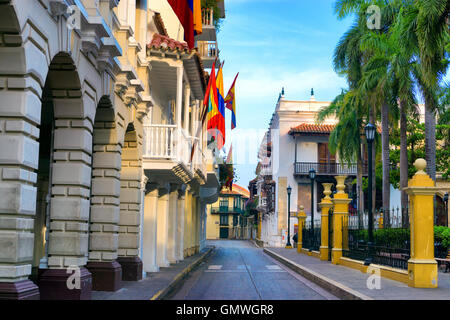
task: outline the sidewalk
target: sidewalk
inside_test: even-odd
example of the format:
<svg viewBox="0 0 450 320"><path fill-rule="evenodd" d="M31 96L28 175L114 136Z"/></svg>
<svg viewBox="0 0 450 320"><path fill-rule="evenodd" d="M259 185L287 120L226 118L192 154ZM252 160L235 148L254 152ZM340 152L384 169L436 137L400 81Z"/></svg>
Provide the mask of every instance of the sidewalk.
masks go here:
<svg viewBox="0 0 450 320"><path fill-rule="evenodd" d="M438 288L434 289L411 288L404 283L391 280L385 278L381 278L381 290L374 289L370 290L366 285L369 275L354 269L338 265L333 265L329 262L320 260L314 257L299 253L295 250L282 248L265 248L264 252L286 265L309 280L314 282L342 299L375 300L450 300L450 273L439 272L438 277Z"/></svg>
<svg viewBox="0 0 450 320"><path fill-rule="evenodd" d="M191 272L193 268L203 261L212 251L215 248L208 246L199 253L185 259L179 263L166 268L160 268L160 271L155 273L147 273L147 277L140 281L123 281L121 289L115 292L92 291L92 300L161 300L174 288L179 285L185 276Z"/></svg>

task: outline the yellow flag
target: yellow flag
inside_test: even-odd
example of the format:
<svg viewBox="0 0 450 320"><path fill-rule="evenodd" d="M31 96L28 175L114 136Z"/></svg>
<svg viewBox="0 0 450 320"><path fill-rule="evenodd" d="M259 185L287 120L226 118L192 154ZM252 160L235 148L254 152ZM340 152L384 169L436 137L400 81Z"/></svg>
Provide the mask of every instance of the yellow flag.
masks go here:
<svg viewBox="0 0 450 320"><path fill-rule="evenodd" d="M202 17L201 0L193 0L193 8L194 28L194 33L195 35L199 35L202 34Z"/></svg>

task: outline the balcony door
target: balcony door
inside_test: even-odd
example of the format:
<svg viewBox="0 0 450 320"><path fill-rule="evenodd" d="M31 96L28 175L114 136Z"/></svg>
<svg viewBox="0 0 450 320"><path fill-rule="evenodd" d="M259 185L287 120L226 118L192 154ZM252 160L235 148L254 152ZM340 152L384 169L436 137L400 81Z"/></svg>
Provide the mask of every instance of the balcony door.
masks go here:
<svg viewBox="0 0 450 320"><path fill-rule="evenodd" d="M336 161L336 157L330 153L328 143L318 143L318 172L321 173L328 173L332 174L336 173L336 169L335 165Z"/></svg>

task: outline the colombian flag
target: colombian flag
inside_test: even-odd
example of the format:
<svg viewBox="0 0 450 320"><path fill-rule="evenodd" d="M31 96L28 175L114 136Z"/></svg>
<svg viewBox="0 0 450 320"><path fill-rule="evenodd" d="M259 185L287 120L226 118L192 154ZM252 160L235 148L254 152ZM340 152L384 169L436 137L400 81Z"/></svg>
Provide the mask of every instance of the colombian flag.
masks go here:
<svg viewBox="0 0 450 320"><path fill-rule="evenodd" d="M217 127L216 127L218 131L221 135L220 139L218 139L217 144L220 151L225 143L225 103L224 96L225 98L224 92L223 69L223 64L219 69L216 82L218 102L218 114L216 115L217 119Z"/></svg>
<svg viewBox="0 0 450 320"><path fill-rule="evenodd" d="M180 21L180 22L184 29L184 38L191 50L194 46L194 0L168 0L168 2L171 6ZM201 11L200 14L201 16Z"/></svg>
<svg viewBox="0 0 450 320"><path fill-rule="evenodd" d="M233 83L225 99L226 107L228 109L232 111L232 117L231 127L232 131L236 126L236 109L235 90L235 84L239 73L238 73L235 78Z"/></svg>

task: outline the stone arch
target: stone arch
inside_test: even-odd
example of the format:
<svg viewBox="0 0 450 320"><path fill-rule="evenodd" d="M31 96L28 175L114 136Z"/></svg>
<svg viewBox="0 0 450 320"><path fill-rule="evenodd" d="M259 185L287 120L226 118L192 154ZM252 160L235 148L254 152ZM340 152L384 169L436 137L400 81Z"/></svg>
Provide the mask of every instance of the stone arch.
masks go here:
<svg viewBox="0 0 450 320"><path fill-rule="evenodd" d="M40 271L39 282L42 299L59 299L63 296L67 296L72 299L89 298L91 287L91 275L85 267L88 255L88 229L91 177L92 134L93 130L92 113L90 106L85 104L81 88L80 79L73 60L69 54L61 52L54 57L50 65L45 87L43 101L53 105L54 115L53 152L51 171L52 192L51 191L48 251L48 269ZM69 268L79 268L81 273L81 289L68 290L64 280L71 274L65 271Z"/></svg>
<svg viewBox="0 0 450 320"><path fill-rule="evenodd" d="M139 135L134 124L130 123L127 128L125 133L122 154L120 182L121 180L120 201L119 245L118 252L119 256L118 260L122 267L123 275L123 280L130 281L136 281L142 279L142 262L139 256L140 237L141 205L142 153L142 142L141 135Z"/></svg>
<svg viewBox="0 0 450 320"><path fill-rule="evenodd" d="M116 121L115 111L109 96L103 96L98 105L94 123L93 146L92 177L89 250L89 262L87 266L93 277L93 289L101 291L115 291L121 288L121 267L117 261L118 255L119 227L120 181L121 159L123 140L118 138L123 133L123 129Z"/></svg>

